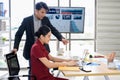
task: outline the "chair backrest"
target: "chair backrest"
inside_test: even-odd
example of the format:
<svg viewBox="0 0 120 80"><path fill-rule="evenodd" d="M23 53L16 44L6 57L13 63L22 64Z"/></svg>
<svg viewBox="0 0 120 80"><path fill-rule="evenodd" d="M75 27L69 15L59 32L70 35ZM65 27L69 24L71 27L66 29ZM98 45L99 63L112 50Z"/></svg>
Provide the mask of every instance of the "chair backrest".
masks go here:
<svg viewBox="0 0 120 80"><path fill-rule="evenodd" d="M13 53L7 53L9 54L5 54L5 56L8 68L9 72L10 77L11 76L16 75L18 75L18 74L20 70L20 66L18 61L17 54Z"/></svg>

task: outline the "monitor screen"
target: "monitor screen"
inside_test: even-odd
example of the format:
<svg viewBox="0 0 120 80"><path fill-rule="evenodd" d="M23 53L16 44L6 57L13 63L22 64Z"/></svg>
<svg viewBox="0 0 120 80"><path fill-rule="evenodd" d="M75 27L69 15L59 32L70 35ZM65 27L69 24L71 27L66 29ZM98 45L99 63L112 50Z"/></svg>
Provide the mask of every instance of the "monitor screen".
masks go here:
<svg viewBox="0 0 120 80"><path fill-rule="evenodd" d="M49 10L46 15L49 19L52 24L59 32L63 32L76 33L83 33L84 31L84 26L85 12L85 8L83 7L50 7Z"/></svg>

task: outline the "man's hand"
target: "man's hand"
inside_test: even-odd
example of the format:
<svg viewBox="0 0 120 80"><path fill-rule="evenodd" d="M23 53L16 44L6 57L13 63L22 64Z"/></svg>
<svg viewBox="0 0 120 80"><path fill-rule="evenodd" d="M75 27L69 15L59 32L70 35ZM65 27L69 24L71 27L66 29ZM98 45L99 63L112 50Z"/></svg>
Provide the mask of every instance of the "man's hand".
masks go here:
<svg viewBox="0 0 120 80"><path fill-rule="evenodd" d="M17 51L17 49L12 49L14 50L10 51L16 53Z"/></svg>
<svg viewBox="0 0 120 80"><path fill-rule="evenodd" d="M67 46L68 40L63 38L62 41L65 46L66 44Z"/></svg>

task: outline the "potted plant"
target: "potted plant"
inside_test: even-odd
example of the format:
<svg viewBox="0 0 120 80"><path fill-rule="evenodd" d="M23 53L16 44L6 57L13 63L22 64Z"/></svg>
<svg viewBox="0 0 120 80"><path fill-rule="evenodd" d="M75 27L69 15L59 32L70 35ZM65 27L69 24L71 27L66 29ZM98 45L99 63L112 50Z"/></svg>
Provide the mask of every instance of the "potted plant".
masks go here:
<svg viewBox="0 0 120 80"><path fill-rule="evenodd" d="M6 39L7 38L3 37L2 38L3 45L5 43Z"/></svg>

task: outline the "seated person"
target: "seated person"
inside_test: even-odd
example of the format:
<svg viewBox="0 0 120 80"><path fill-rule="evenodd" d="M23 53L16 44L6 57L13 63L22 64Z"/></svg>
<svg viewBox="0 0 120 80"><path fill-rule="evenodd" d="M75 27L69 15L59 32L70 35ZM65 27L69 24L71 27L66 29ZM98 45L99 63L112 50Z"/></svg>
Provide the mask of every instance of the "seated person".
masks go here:
<svg viewBox="0 0 120 80"><path fill-rule="evenodd" d="M56 68L60 66L76 66L77 64L77 62L72 60L62 59L51 56L44 46L44 44L48 44L50 40L51 35L51 31L49 27L45 26L40 27L39 29L35 34L35 35L38 39L36 41L33 45L31 49L31 74L35 76L37 79L38 80L69 80L64 78L54 77L51 73L50 75L49 68Z"/></svg>

